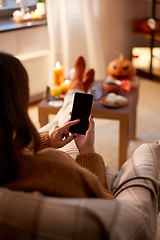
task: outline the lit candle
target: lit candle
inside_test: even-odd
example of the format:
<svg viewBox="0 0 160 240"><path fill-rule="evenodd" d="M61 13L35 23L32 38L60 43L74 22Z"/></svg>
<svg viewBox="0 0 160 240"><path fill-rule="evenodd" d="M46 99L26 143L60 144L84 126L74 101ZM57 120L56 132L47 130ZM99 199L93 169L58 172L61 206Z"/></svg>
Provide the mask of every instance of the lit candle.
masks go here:
<svg viewBox="0 0 160 240"><path fill-rule="evenodd" d="M13 12L13 20L16 22L20 22L23 18L24 14L25 13L19 10L17 10Z"/></svg>
<svg viewBox="0 0 160 240"><path fill-rule="evenodd" d="M64 81L63 74L63 68L60 64L60 62L56 62L56 65L54 69L53 68L54 78L54 83L55 85L59 85Z"/></svg>
<svg viewBox="0 0 160 240"><path fill-rule="evenodd" d="M54 85L50 87L50 93L52 97L57 97L61 95L61 87L57 85Z"/></svg>
<svg viewBox="0 0 160 240"><path fill-rule="evenodd" d="M28 20L32 19L32 17L31 13L27 12L29 13L26 13L23 17L24 20Z"/></svg>
<svg viewBox="0 0 160 240"><path fill-rule="evenodd" d="M68 90L68 88L70 84L70 80L68 79L67 79L63 82L62 82L60 86L62 94L66 94Z"/></svg>
<svg viewBox="0 0 160 240"><path fill-rule="evenodd" d="M31 14L33 19L38 19L42 18L42 16L38 10L39 9L35 9L35 11L32 11Z"/></svg>
<svg viewBox="0 0 160 240"><path fill-rule="evenodd" d="M131 85L131 84L130 80L121 80L121 89L122 89L126 91L130 91Z"/></svg>

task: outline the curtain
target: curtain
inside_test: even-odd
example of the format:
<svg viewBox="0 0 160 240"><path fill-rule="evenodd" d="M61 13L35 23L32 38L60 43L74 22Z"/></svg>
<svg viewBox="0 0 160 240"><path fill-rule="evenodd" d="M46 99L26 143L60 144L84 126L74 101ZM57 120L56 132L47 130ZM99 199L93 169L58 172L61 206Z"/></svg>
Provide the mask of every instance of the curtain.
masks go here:
<svg viewBox="0 0 160 240"><path fill-rule="evenodd" d="M102 40L101 35L102 29L100 24L102 20L101 13L101 5L102 0L46 0L47 17L48 25L49 45L50 51L49 72L49 76L48 85L50 85L54 82L53 75L53 68L58 60L63 66L64 72L64 77L67 78L69 71L73 66L75 59L80 55L84 57L86 61L86 69L91 68L95 68L95 79L104 79L106 76L106 69L103 48Z"/></svg>

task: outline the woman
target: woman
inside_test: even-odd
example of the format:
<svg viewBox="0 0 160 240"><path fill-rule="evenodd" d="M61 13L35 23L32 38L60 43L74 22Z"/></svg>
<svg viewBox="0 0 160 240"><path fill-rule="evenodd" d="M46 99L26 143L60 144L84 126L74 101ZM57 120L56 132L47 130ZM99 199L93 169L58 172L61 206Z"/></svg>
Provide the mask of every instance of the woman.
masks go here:
<svg viewBox="0 0 160 240"><path fill-rule="evenodd" d="M28 80L28 76L26 71L18 59L7 53L0 52L0 108L1 112L0 119L0 146L1 155L0 186L14 190L33 191L37 190L48 196L69 197L87 197L114 198L109 190L105 173L105 166L102 157L95 153L94 144L94 122L92 116L89 117L89 128L85 136L71 135L68 131L69 127L79 122L80 120L65 123L67 119L66 114L67 106L71 107L75 91L87 92L90 85L93 81L95 71L91 70L84 72L85 68L85 62L82 56L76 60L74 67L75 73L68 92L65 97L63 106L57 115L57 119L60 115L63 122L63 127L55 126L49 131L42 132L39 134L33 125L27 113L29 93ZM76 156L76 161L68 154L57 149L62 147L66 147L68 143L73 143L75 138L76 148L80 153ZM33 151L26 149L31 143L33 146Z"/></svg>

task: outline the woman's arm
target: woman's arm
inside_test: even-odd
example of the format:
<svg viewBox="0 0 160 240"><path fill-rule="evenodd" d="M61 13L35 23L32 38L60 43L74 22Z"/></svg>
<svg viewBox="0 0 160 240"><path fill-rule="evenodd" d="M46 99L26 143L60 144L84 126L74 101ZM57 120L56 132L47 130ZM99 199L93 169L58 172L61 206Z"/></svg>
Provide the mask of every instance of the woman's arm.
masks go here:
<svg viewBox="0 0 160 240"><path fill-rule="evenodd" d="M107 194L108 198L113 198L113 196L109 188L107 181L106 174L106 170L105 165L103 159L99 154L95 153L89 153L87 154L81 154L77 156L76 161L79 165L87 169L98 177L99 181L103 187Z"/></svg>
<svg viewBox="0 0 160 240"><path fill-rule="evenodd" d="M69 130L70 126L72 126L78 123L80 121L79 119L77 120L71 121L65 124L62 127L58 126L57 125L51 128L50 131L39 132L40 137L41 141L40 149L38 150L41 150L48 147L51 147L56 149L64 146L70 142L74 139L74 135L70 134L68 130ZM33 148L33 143L31 143L27 148L27 149L32 150Z"/></svg>

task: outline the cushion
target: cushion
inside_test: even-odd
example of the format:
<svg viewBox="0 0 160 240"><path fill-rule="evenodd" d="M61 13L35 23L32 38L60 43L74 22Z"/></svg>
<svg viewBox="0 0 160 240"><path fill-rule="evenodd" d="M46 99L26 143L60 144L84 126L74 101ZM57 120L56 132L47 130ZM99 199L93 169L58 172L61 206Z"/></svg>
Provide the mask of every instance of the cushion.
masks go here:
<svg viewBox="0 0 160 240"><path fill-rule="evenodd" d="M116 198L112 200L89 198L67 198L47 197L38 192L27 193L25 192L12 191L4 188L0 188L0 239L7 240L11 239L14 240L21 239L25 240L32 239L40 240L55 239L91 239L95 240L102 239L141 239L154 239L156 235L156 231L159 197L159 179L160 147L158 144L143 144L136 150L131 159L126 161L119 172L111 168L106 168L107 172L107 176L110 188Z"/></svg>

